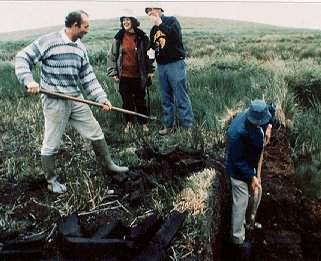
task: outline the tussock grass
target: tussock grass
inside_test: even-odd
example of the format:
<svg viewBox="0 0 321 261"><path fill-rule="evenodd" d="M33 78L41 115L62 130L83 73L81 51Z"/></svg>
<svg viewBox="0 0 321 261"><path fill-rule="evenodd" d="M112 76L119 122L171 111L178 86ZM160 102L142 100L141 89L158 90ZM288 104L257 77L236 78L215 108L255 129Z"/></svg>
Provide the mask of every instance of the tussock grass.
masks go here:
<svg viewBox="0 0 321 261"><path fill-rule="evenodd" d="M213 216L213 210L212 206L213 202L213 184L215 180L216 173L214 169L205 169L204 171L198 172L187 178L185 187L176 197L174 203L174 208L182 212L187 211L188 215L185 224L184 234L175 242L176 258L175 260L194 260L196 252L204 260L213 260L212 251L212 243L211 239L213 234L218 231L213 231L213 225L211 221Z"/></svg>

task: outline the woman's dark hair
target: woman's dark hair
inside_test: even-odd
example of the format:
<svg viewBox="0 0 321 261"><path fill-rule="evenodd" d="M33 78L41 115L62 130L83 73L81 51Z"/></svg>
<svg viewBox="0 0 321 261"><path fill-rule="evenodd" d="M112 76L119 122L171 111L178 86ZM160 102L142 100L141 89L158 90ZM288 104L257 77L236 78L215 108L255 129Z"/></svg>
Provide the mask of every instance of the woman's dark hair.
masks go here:
<svg viewBox="0 0 321 261"><path fill-rule="evenodd" d="M126 17L130 19L132 23L132 27L135 29L137 29L140 25L140 23L136 18L132 17ZM124 16L122 17L120 17L121 24L121 28L124 28L122 22L124 18L127 18Z"/></svg>
<svg viewBox="0 0 321 261"><path fill-rule="evenodd" d="M84 14L88 16L88 14L82 10L77 10L79 11L73 11L68 14L65 19L65 27L71 28L70 27L76 22L79 28L80 24L81 26L82 20L81 14Z"/></svg>

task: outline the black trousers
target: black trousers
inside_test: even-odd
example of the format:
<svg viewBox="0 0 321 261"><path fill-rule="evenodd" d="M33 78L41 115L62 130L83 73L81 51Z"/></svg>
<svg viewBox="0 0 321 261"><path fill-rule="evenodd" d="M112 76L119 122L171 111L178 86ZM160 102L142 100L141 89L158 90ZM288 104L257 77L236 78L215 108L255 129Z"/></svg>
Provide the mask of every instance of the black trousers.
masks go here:
<svg viewBox="0 0 321 261"><path fill-rule="evenodd" d="M123 109L124 109L132 111L136 111L138 113L145 115L148 113L146 104L145 95L145 88L142 88L140 78L135 78L121 77L119 85L119 90L122 98L123 104ZM134 122L134 118L135 116L127 114L124 114L126 122ZM139 124L146 124L147 120L141 117L137 117L137 120Z"/></svg>

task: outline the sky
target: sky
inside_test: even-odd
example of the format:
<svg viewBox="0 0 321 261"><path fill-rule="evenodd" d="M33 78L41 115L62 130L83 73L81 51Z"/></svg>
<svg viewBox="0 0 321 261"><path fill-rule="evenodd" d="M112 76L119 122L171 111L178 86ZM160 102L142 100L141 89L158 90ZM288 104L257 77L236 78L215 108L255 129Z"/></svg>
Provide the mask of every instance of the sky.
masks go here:
<svg viewBox="0 0 321 261"><path fill-rule="evenodd" d="M271 1L267 0L263 1L225 1L220 1L159 1L164 9L166 15L198 17L205 17L220 18L254 22L289 27L302 28L321 29L321 1ZM82 9L89 14L91 20L112 18L121 16L123 9L128 8L132 10L137 16L145 16L144 9L150 1L106 1L102 0L98 1L30 1L4 1L0 0L0 16L2 20L0 28L0 33L58 25L63 26L66 15L73 10Z"/></svg>

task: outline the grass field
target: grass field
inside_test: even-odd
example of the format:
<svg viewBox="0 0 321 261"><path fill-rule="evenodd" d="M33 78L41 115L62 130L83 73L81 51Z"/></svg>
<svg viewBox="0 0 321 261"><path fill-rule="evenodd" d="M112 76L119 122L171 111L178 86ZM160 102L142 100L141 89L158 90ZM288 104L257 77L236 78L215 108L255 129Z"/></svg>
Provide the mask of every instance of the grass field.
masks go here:
<svg viewBox="0 0 321 261"><path fill-rule="evenodd" d="M251 23L217 19L178 17L183 29L184 44L187 51L187 83L194 110L196 121L191 131L187 132L180 129L173 135L161 137L156 134L160 126L155 123L150 123L151 132L147 135L143 135L138 128L133 135L123 135L124 122L121 114L111 112L107 114L96 108L92 108L105 133L114 153L116 163L130 165L145 163L138 157L127 148L139 148L146 144L160 148L166 148L176 146L188 146L208 152L215 146L224 143L224 119L229 113L246 108L253 99L264 97L268 103L273 103L281 107L283 112L279 119L291 134L291 145L297 180L307 194L321 198L321 140L320 100L321 86L321 61L320 32L315 30L291 29ZM28 94L16 79L13 65L15 53L43 33L61 29L56 27L0 35L0 149L0 175L5 179L16 182L37 178L41 173L39 153L42 141L44 121L39 97ZM68 128L63 138L69 149L68 153L69 161L62 157L59 170L69 174L64 178L71 189L65 199L66 205L60 209L60 214L68 214L76 210L89 210L88 202L95 198L95 204L100 205L99 200L106 196L100 188L103 181L98 177L91 182L89 178L97 166L90 149L73 129ZM114 35L119 29L118 19L93 21L91 25L91 31L83 40L87 49L97 77L105 89L114 106L121 107L120 95L114 88L111 80L106 74L106 53L109 49ZM211 176L206 171L201 174L203 178L199 180L199 175L191 176L186 182L186 192L190 188L196 195L200 192L206 195L196 200L205 206L198 212L190 215L187 227L195 227L195 230L186 229L185 246L192 244L192 246L173 249L172 260L177 260L197 245L194 238L208 242L203 230L208 224L209 192L211 185ZM154 208L161 212L182 200L182 196L166 188L152 191ZM162 114L157 75L150 90L151 114L161 120ZM141 28L148 33L150 26L146 18L141 18ZM90 183L92 194L82 195L82 190ZM35 77L39 80L39 68L35 68ZM205 251L206 246L198 246L198 250ZM48 204L54 204L48 199Z"/></svg>

